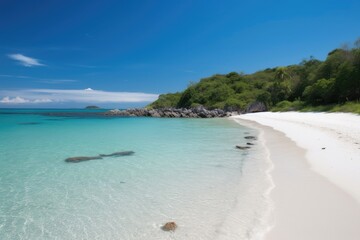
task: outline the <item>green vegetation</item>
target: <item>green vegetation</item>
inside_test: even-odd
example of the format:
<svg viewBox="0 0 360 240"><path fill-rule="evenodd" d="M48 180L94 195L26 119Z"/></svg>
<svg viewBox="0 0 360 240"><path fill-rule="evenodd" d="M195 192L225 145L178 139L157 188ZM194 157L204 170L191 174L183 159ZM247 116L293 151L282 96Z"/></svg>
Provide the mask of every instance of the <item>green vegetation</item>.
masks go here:
<svg viewBox="0 0 360 240"><path fill-rule="evenodd" d="M304 102L298 100L291 102L286 100L278 103L274 106L271 109L271 110L276 112L281 111L299 111L304 109L306 105L305 104Z"/></svg>
<svg viewBox="0 0 360 240"><path fill-rule="evenodd" d="M271 111L277 112L288 111L312 112L347 112L360 114L360 102L350 102L350 101L342 104L338 104L316 105L308 105L301 101L292 101L294 102L287 101L283 101L281 102L280 102L275 106L271 108Z"/></svg>
<svg viewBox="0 0 360 240"><path fill-rule="evenodd" d="M150 108L162 108L167 107L190 108L201 105L210 109L219 108L227 110L243 110L250 104L257 101L262 102L270 109L274 111L287 111L291 110L312 111L336 111L355 112L360 113L360 38L352 48L335 49L329 53L325 61L321 61L311 58L303 61L299 64L282 67L270 68L250 74L245 74L234 72L226 74L217 74L207 78L202 79L197 83L192 84L182 92L173 94L168 94L160 95L159 99L148 106Z"/></svg>
<svg viewBox="0 0 360 240"><path fill-rule="evenodd" d="M182 94L183 93L169 93L167 94L161 94L157 100L149 105L148 108L153 108L157 109L164 108L168 108L176 106L179 101Z"/></svg>

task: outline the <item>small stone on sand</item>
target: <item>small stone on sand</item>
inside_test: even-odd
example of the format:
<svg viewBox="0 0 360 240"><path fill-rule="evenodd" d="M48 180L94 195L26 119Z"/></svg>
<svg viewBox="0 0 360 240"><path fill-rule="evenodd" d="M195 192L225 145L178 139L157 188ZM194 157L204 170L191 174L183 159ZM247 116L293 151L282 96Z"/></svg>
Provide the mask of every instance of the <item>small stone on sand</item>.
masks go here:
<svg viewBox="0 0 360 240"><path fill-rule="evenodd" d="M175 231L176 227L177 229L177 224L174 222L168 222L162 226L162 230L167 231Z"/></svg>

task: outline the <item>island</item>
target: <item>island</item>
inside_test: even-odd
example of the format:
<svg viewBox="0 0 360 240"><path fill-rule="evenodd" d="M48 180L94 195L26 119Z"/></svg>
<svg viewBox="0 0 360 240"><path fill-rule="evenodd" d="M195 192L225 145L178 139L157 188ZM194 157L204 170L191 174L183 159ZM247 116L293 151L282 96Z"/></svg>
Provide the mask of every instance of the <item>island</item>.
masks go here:
<svg viewBox="0 0 360 240"><path fill-rule="evenodd" d="M86 106L85 109L102 109L100 107L93 105L89 105L91 106Z"/></svg>

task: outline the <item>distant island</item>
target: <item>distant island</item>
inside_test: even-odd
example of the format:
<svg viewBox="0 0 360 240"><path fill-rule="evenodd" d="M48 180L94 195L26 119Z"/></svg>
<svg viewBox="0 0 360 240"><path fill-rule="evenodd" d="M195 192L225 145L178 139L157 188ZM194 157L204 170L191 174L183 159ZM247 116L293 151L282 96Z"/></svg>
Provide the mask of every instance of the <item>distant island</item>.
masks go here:
<svg viewBox="0 0 360 240"><path fill-rule="evenodd" d="M89 105L91 106L86 106L85 109L102 109L100 107L93 105Z"/></svg>
<svg viewBox="0 0 360 240"><path fill-rule="evenodd" d="M196 83L191 83L188 88L181 92L164 94L160 95L156 101L147 106L148 109L177 108L195 108L199 106L203 106L207 109L222 109L226 111L237 111L242 112L255 103L260 103L265 105L267 110L278 111L300 110L305 111L334 111L353 112L360 113L360 38L350 47L346 47L334 50L329 53L325 61L321 61L311 57L297 64L281 67L269 68L250 74L231 72L227 74L216 74L210 77L204 78Z"/></svg>

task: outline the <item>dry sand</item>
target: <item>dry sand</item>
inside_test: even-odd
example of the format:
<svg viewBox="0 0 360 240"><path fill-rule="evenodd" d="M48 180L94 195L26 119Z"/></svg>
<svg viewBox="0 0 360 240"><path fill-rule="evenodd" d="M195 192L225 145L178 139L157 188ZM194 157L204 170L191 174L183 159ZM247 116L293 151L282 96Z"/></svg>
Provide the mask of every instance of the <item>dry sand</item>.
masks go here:
<svg viewBox="0 0 360 240"><path fill-rule="evenodd" d="M242 115L234 117L235 120L244 125L258 129L263 132L265 144L268 149L274 168L271 173L275 186L271 194L274 204L274 215L273 227L266 236L266 239L275 240L335 240L342 239L351 240L360 239L360 145L356 143L360 140L360 117L352 114L299 113L298 113L258 113Z"/></svg>

